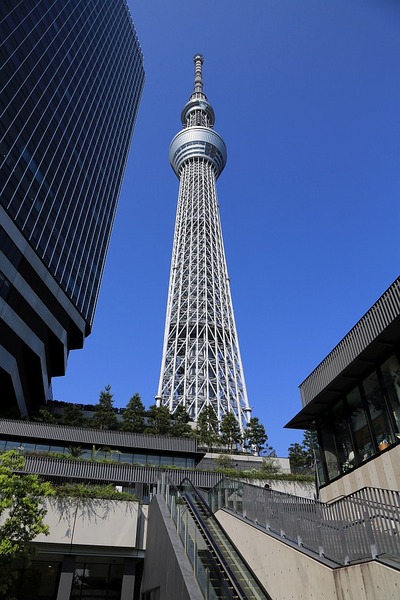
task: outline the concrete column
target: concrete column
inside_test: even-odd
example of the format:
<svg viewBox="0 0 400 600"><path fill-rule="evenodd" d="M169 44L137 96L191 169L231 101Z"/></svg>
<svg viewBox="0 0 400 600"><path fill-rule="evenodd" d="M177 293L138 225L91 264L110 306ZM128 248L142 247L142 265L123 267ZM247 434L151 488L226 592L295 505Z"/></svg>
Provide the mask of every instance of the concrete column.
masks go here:
<svg viewBox="0 0 400 600"><path fill-rule="evenodd" d="M136 567L137 561L133 558L124 558L124 571L123 575L121 593L120 600L133 600L134 596L135 581Z"/></svg>
<svg viewBox="0 0 400 600"><path fill-rule="evenodd" d="M75 568L75 556L71 555L65 555L64 558L60 578L56 600L69 600L70 598Z"/></svg>

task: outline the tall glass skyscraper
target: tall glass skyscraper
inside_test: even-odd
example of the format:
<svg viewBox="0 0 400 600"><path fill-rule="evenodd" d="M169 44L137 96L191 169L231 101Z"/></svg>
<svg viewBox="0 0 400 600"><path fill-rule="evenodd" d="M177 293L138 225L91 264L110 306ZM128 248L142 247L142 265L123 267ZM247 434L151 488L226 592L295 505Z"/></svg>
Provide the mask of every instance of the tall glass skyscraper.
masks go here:
<svg viewBox="0 0 400 600"><path fill-rule="evenodd" d="M144 81L143 56L125 0L3 0L0 4L0 77L1 81L0 184L0 385L3 404L16 404L24 414L45 400L51 377L64 374L69 350L82 347L85 336L90 333L112 226Z"/></svg>
<svg viewBox="0 0 400 600"><path fill-rule="evenodd" d="M202 72L203 56L194 56L195 69L194 90L181 115L183 128L173 139L170 146L170 163L180 180L178 204L171 266L161 371L156 404L167 406L172 414L182 404L195 422L209 405L213 409L220 423L227 413L234 413L242 431L249 420L250 414L233 310L216 193L216 181L226 164L226 149L224 141L214 129L214 112L203 91Z"/></svg>

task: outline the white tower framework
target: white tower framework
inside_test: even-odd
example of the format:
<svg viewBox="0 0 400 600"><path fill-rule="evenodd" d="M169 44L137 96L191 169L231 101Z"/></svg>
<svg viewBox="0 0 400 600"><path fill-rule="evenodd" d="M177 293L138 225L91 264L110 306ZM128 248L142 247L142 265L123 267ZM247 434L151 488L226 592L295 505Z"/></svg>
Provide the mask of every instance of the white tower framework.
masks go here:
<svg viewBox="0 0 400 600"><path fill-rule="evenodd" d="M250 417L250 412L236 330L220 221L216 189L216 181L226 163L226 149L224 141L214 130L214 112L203 91L202 72L203 57L197 54L194 58L195 68L194 90L181 115L183 128L171 141L169 157L171 165L180 181L170 276L162 360L157 400L157 406L164 405L173 413L182 404L195 422L205 406L212 406L220 423L227 412L234 412L242 432Z"/></svg>

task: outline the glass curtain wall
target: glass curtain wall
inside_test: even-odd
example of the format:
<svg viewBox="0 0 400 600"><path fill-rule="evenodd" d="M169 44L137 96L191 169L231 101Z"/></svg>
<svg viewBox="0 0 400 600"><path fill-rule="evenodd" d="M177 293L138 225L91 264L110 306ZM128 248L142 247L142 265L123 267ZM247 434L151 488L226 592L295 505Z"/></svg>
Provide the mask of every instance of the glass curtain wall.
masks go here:
<svg viewBox="0 0 400 600"><path fill-rule="evenodd" d="M320 486L340 476L345 474L386 449L400 442L400 364L396 355L392 355L344 396L326 409L316 421L320 447L318 467Z"/></svg>

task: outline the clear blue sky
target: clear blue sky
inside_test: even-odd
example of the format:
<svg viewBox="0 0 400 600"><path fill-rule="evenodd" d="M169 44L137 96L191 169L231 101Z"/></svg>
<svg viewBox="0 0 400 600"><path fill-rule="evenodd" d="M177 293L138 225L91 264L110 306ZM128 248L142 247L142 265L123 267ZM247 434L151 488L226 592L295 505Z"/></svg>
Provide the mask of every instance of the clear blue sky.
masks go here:
<svg viewBox="0 0 400 600"><path fill-rule="evenodd" d="M193 83L193 54L204 54L204 89L216 113L216 128L228 146L228 163L218 182L220 210L237 327L252 414L261 419L278 454L284 456L290 443L301 439L303 434L282 428L301 408L298 386L399 274L400 124L400 6L397 0L183 0L128 0L144 54L146 81L99 299L93 330L83 350L71 352L66 376L53 381L54 398L72 402L96 403L101 389L111 383L116 406L125 406L132 394L138 391L147 407L154 402L159 375L178 182L168 162L169 143L180 128L180 112L190 95Z"/></svg>

